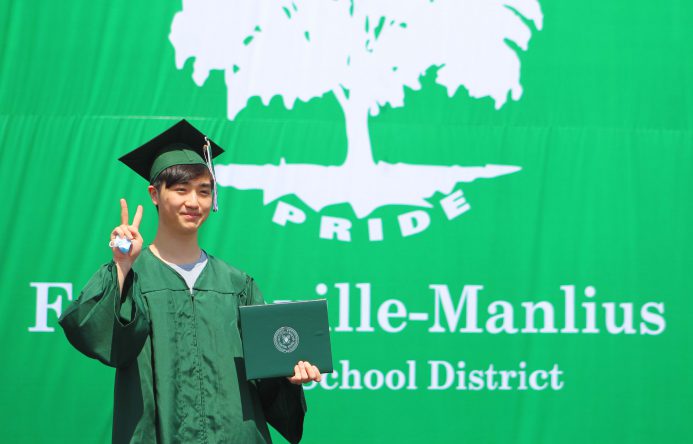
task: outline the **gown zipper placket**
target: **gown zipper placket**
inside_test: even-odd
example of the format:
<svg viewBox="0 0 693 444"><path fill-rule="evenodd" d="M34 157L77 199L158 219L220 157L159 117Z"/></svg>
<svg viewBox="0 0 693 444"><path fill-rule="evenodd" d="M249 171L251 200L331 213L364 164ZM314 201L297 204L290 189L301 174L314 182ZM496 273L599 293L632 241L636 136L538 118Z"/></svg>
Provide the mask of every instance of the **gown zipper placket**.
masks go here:
<svg viewBox="0 0 693 444"><path fill-rule="evenodd" d="M204 395L202 375L201 364L200 349L199 351L197 332L197 325L195 295L193 288L190 288L191 303L192 307L193 327L193 336L197 362L197 369L199 385L201 415L200 419L202 424L203 441L201 442L207 443L207 426Z"/></svg>
<svg viewBox="0 0 693 444"><path fill-rule="evenodd" d="M197 327L195 295L193 288L188 287L190 291L191 304L192 308L193 338L194 345L197 363L197 371L199 384L200 406L201 410L200 415L202 434L202 443L208 443L207 432L207 424L204 398L203 383L201 365L201 359L197 335ZM187 283L181 275L164 261L156 257L163 266L167 268L177 276L187 288ZM206 265L197 280L199 280L206 271Z"/></svg>

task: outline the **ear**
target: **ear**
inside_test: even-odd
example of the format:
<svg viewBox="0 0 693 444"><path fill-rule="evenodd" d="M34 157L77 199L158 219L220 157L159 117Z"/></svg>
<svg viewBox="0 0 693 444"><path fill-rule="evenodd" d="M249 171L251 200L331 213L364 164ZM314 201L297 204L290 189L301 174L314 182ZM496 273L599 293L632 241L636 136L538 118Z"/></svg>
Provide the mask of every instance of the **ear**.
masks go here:
<svg viewBox="0 0 693 444"><path fill-rule="evenodd" d="M158 207L159 201L159 195L158 191L153 185L149 185L148 190L151 199L154 205Z"/></svg>

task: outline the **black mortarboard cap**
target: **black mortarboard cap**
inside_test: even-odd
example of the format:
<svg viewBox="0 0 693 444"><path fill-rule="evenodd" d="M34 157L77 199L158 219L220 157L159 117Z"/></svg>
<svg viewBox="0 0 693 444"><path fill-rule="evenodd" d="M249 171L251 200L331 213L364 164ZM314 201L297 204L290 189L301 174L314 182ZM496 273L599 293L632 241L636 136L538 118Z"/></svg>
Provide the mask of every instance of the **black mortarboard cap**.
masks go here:
<svg viewBox="0 0 693 444"><path fill-rule="evenodd" d="M129 153L118 159L152 184L158 175L167 168L176 165L186 165L199 164L208 166L214 180L214 208L216 212L216 179L213 166L212 159L222 153L223 149L204 135L187 121L183 119L165 131Z"/></svg>

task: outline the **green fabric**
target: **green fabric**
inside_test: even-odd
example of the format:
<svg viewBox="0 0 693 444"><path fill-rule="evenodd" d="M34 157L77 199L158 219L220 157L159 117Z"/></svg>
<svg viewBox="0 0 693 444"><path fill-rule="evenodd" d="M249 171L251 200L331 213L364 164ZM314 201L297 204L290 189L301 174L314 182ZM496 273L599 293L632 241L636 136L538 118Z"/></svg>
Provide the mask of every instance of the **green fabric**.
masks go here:
<svg viewBox="0 0 693 444"><path fill-rule="evenodd" d="M271 442L266 420L291 442L300 441L306 407L302 388L291 384L284 378L249 382L245 381L238 317L238 306L265 303L252 278L210 255L208 263L194 286L192 294L179 274L152 254L149 249L144 249L126 279L121 297L118 290L116 266L113 262L102 266L90 280L78 298L61 317L60 322L69 341L84 354L116 368L113 432L113 443L262 443Z"/></svg>
<svg viewBox="0 0 693 444"><path fill-rule="evenodd" d="M174 146L166 150L157 156L152 164L149 176L150 182L153 182L160 173L167 168L177 165L190 165L197 164L206 165L202 157L196 152L190 149L178 146Z"/></svg>

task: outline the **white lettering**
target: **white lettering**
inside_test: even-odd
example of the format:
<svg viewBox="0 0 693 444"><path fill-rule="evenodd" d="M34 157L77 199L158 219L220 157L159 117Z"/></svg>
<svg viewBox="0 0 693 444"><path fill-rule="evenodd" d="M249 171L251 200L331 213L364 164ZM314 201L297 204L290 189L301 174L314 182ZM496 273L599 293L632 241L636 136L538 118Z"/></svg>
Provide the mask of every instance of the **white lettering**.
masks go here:
<svg viewBox="0 0 693 444"><path fill-rule="evenodd" d="M640 334L657 335L663 332L666 326L665 320L663 316L664 312L664 304L662 303L649 302L643 305L641 309L641 316L643 320L640 324ZM653 330L647 325L648 323L656 326L657 328ZM657 312L653 312L648 309L654 308Z"/></svg>
<svg viewBox="0 0 693 444"><path fill-rule="evenodd" d="M595 334L600 332L596 324L596 307L594 302L585 302L581 304L585 310L586 314L586 325L584 329L582 329L582 333L591 333ZM586 297L591 298L595 296L596 290L591 286L587 286L584 293Z"/></svg>
<svg viewBox="0 0 693 444"><path fill-rule="evenodd" d="M351 242L351 235L350 230L353 224L348 219L326 216L321 216L320 233L320 238L325 239L333 239L335 238L341 241L347 242Z"/></svg>
<svg viewBox="0 0 693 444"><path fill-rule="evenodd" d="M406 383L406 377L403 371L394 369L386 373L385 378L385 384L389 389L394 390L399 390L403 388Z"/></svg>
<svg viewBox="0 0 693 444"><path fill-rule="evenodd" d="M453 308L452 300L447 285L434 285L429 286L435 293L434 325L427 331L439 333L445 331L441 324L441 306L445 316L449 331L452 332L456 330L463 308L467 307L466 318L466 326L460 329L459 332L475 333L479 333L483 330L477 326L477 292L483 289L483 286L477 285L465 285L462 292L457 308Z"/></svg>
<svg viewBox="0 0 693 444"><path fill-rule="evenodd" d="M372 219L368 219L368 225L369 241L382 241L384 237L383 236L383 230L382 219L378 218L374 218Z"/></svg>
<svg viewBox="0 0 693 444"><path fill-rule="evenodd" d="M563 371L559 370L558 364L554 364L553 368L548 372L551 376L551 388L554 390L559 390L563 388L564 382L560 381L560 377L563 373Z"/></svg>
<svg viewBox="0 0 693 444"><path fill-rule="evenodd" d="M448 219L451 220L466 212L471 208L469 204L464 197L462 191L458 190L440 200L440 204Z"/></svg>
<svg viewBox="0 0 693 444"><path fill-rule="evenodd" d="M424 210L417 210L399 215L398 218L401 232L403 237L407 237L424 231L430 224L430 216Z"/></svg>
<svg viewBox="0 0 693 444"><path fill-rule="evenodd" d="M349 368L349 360L340 360L342 378L341 389L351 389L360 390L364 387L361 384L361 374L358 370ZM353 384L349 384L349 378L353 376Z"/></svg>
<svg viewBox="0 0 693 444"><path fill-rule="evenodd" d="M623 311L623 322L620 327L616 325L616 314L615 303L602 303L605 310L605 318L606 328L609 333L616 334L622 333L629 334L634 334L637 332L633 327L633 307L631 303L621 303L619 305Z"/></svg>
<svg viewBox="0 0 693 444"><path fill-rule="evenodd" d="M564 328L560 329L561 333L576 333L580 332L575 328L575 287L572 285L564 285L559 288L564 292L565 308L565 323Z"/></svg>
<svg viewBox="0 0 693 444"><path fill-rule="evenodd" d="M416 382L416 362L413 360L407 360L406 363L408 367L408 379L409 381L407 386L407 390L415 390L417 389Z"/></svg>
<svg viewBox="0 0 693 444"><path fill-rule="evenodd" d="M323 375L321 380L319 384L323 389L328 390L333 390L338 388L338 385L337 380L339 376L338 372L334 371L332 373ZM334 379L336 383L332 384L329 384L329 379Z"/></svg>
<svg viewBox="0 0 693 444"><path fill-rule="evenodd" d="M469 390L477 391L483 389L484 385L484 381L483 377L484 373L482 370L472 370L469 374Z"/></svg>
<svg viewBox="0 0 693 444"><path fill-rule="evenodd" d="M349 290L350 286L349 283L338 283L334 285L338 289L339 295L339 324L334 330L340 332L350 332L354 330L349 324L349 311L350 307Z"/></svg>
<svg viewBox="0 0 693 444"><path fill-rule="evenodd" d="M373 332L374 330L371 324L371 286L367 283L356 284L356 286L360 291L360 325L355 330L359 332Z"/></svg>
<svg viewBox="0 0 693 444"><path fill-rule="evenodd" d="M547 372L543 370L536 370L530 374L529 380L529 384L531 389L540 391L545 389L548 383L546 382L542 384L537 383L540 376L544 381L548 378Z"/></svg>
<svg viewBox="0 0 693 444"><path fill-rule="evenodd" d="M492 315L486 322L486 330L492 334L497 334L503 332L514 334L518 332L518 329L514 327L514 312L513 307L508 301L494 301L489 305L488 310L489 314ZM502 321L501 325L498 325L498 321Z"/></svg>
<svg viewBox="0 0 693 444"><path fill-rule="evenodd" d="M454 381L454 369L452 365L446 361L433 360L429 360L428 362L430 366L431 374L431 381L428 387L429 390L444 390L450 387ZM443 368L445 375L445 382L442 384L440 383L439 370L441 368Z"/></svg>
<svg viewBox="0 0 693 444"><path fill-rule="evenodd" d="M372 369L367 371L364 375L364 383L365 387L371 390L375 390L379 389L383 386L384 378L383 373L376 369Z"/></svg>
<svg viewBox="0 0 693 444"><path fill-rule="evenodd" d="M306 216L304 212L298 208L289 204L279 201L276 206L272 221L278 225L285 226L287 222L290 222L298 224L302 224L306 220Z"/></svg>
<svg viewBox="0 0 693 444"><path fill-rule="evenodd" d="M398 326L393 326L390 319L399 319L406 318L406 308L402 302L402 301L391 299L386 301L379 307L377 316L379 324L383 330L389 333L396 333L401 331L406 327L407 323L406 321L402 321ZM395 311L391 313L390 308L394 307Z"/></svg>
<svg viewBox="0 0 693 444"><path fill-rule="evenodd" d="M72 283L50 282L31 282L30 286L36 288L36 300L35 325L27 329L31 332L54 332L56 328L48 326L48 310L52 310L59 319L62 313L62 295L57 296L53 303L48 303L49 291L52 288L58 288L64 290L68 300L72 301Z"/></svg>
<svg viewBox="0 0 693 444"><path fill-rule="evenodd" d="M555 333L558 331L554 325L554 314L553 305L545 301L535 303L531 302L523 302L521 305L525 308L526 312L525 326L521 331L524 333L537 333L537 331L544 333ZM544 316L541 330L537 330L534 324L535 318L534 313L540 308Z"/></svg>

